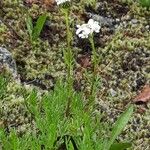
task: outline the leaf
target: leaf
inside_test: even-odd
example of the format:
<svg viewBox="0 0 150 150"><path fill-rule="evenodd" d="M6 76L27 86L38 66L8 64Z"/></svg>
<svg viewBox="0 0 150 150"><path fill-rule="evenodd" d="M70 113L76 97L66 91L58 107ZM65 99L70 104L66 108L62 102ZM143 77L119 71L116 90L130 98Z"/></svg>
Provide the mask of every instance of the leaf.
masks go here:
<svg viewBox="0 0 150 150"><path fill-rule="evenodd" d="M33 27L32 18L29 16L28 15L26 22L27 29L29 33L31 39L32 39Z"/></svg>
<svg viewBox="0 0 150 150"><path fill-rule="evenodd" d="M112 146L110 148L110 150L124 150L131 147L133 145L130 143L116 143L112 144Z"/></svg>
<svg viewBox="0 0 150 150"><path fill-rule="evenodd" d="M107 143L105 147L105 150L109 150L112 145L117 137L122 131L128 122L130 118L133 113L133 105L132 105L130 106L129 106L127 110L122 114L116 122L112 130L111 136L109 141Z"/></svg>
<svg viewBox="0 0 150 150"><path fill-rule="evenodd" d="M133 101L136 103L142 103L140 102L145 103L149 101L150 101L150 86L149 85L145 85L142 90L135 98Z"/></svg>
<svg viewBox="0 0 150 150"><path fill-rule="evenodd" d="M42 15L38 18L38 19L36 23L36 25L33 30L33 35L32 33L33 40L35 40L39 37L45 23L47 16L46 14Z"/></svg>
<svg viewBox="0 0 150 150"><path fill-rule="evenodd" d="M38 111L37 108L38 110L37 105L37 94L36 90L33 90L30 94L26 99L26 105L31 114L35 114L33 115L37 114Z"/></svg>

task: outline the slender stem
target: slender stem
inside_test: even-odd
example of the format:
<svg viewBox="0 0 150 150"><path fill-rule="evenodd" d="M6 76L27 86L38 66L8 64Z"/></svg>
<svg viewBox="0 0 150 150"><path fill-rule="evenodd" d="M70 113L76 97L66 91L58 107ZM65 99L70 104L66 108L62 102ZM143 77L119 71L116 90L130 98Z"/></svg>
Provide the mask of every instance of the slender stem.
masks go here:
<svg viewBox="0 0 150 150"><path fill-rule="evenodd" d="M69 9L65 9L64 11L65 15L65 19L67 31L67 51L65 51L66 60L67 70L67 80L68 84L69 96L68 94L69 98L71 95L73 80L72 76L73 68L73 63L72 65L73 61L73 56L71 47L72 35L72 34L70 30L69 14Z"/></svg>
<svg viewBox="0 0 150 150"><path fill-rule="evenodd" d="M70 79L71 73L71 66L70 68L71 64L71 50L70 41L71 43L70 38L70 32L69 25L70 27L69 22L69 14L67 9L65 12L65 17L67 32L67 52L68 58L67 56L68 60L68 67L67 65L68 73L68 79Z"/></svg>
<svg viewBox="0 0 150 150"><path fill-rule="evenodd" d="M65 58L65 62L67 67L67 79L68 85L67 83L68 93L68 101L65 113L66 115L66 117L68 117L70 113L71 105L71 101L72 103L71 99L73 86L73 80L72 76L73 72L73 56L71 47L72 35L72 34L70 30L69 14L69 9L64 9L65 17L66 26L67 30L67 51L64 51Z"/></svg>
<svg viewBox="0 0 150 150"><path fill-rule="evenodd" d="M89 40L90 40L91 45L92 49L92 56L93 70L92 80L91 87L91 94L90 92L91 96L90 103L93 103L95 99L96 93L96 86L95 88L96 85L97 73L96 69L97 70L98 61L97 60L97 53L95 47L94 40L93 39L93 35L91 35Z"/></svg>
<svg viewBox="0 0 150 150"><path fill-rule="evenodd" d="M93 34L92 36L91 34L90 41L92 48L92 60L93 64L94 76L96 75L97 61L97 54L94 42L93 38Z"/></svg>

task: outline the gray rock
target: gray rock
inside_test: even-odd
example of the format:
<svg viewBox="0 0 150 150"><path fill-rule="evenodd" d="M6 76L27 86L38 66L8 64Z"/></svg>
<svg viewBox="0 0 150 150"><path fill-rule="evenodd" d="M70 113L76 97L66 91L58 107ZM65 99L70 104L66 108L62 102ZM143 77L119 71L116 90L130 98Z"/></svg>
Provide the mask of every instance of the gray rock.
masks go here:
<svg viewBox="0 0 150 150"><path fill-rule="evenodd" d="M93 19L94 20L99 22L101 26L109 26L109 27L113 26L114 19L109 18L98 15L97 14L87 13L88 17Z"/></svg>
<svg viewBox="0 0 150 150"><path fill-rule="evenodd" d="M6 65L10 70L11 71L14 78L17 78L17 72L16 63L12 56L12 55L6 48L0 47L0 63L5 66Z"/></svg>

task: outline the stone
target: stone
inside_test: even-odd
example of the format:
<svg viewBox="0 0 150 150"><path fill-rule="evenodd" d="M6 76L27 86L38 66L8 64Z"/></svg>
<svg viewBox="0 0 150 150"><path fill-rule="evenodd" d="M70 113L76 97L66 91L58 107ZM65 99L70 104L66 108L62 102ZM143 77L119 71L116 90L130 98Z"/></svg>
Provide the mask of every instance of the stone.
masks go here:
<svg viewBox="0 0 150 150"><path fill-rule="evenodd" d="M96 14L88 13L86 14L90 17L88 18L92 18L94 20L99 22L101 26L107 26L112 27L114 22L114 19L101 16Z"/></svg>
<svg viewBox="0 0 150 150"><path fill-rule="evenodd" d="M14 60L12 55L6 48L0 47L0 64L2 65L1 68L2 66L5 67L6 66L10 71L11 72L12 72L13 77L16 78L17 78L17 71L16 64L15 60Z"/></svg>

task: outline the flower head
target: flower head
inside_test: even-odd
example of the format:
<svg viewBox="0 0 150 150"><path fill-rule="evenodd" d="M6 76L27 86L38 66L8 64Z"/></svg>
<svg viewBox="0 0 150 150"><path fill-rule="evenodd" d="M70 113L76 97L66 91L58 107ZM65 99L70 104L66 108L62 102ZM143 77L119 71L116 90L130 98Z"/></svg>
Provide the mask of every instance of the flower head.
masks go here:
<svg viewBox="0 0 150 150"><path fill-rule="evenodd" d="M77 35L81 38L88 38L88 36L91 32L91 31L87 24L82 24L84 25L77 25L77 29L78 28L76 32Z"/></svg>
<svg viewBox="0 0 150 150"><path fill-rule="evenodd" d="M71 1L69 0L56 0L57 5L63 4L64 3L68 1Z"/></svg>
<svg viewBox="0 0 150 150"><path fill-rule="evenodd" d="M92 32L94 32L99 33L100 27L98 22L93 20L94 19L90 19L88 22L88 25Z"/></svg>
<svg viewBox="0 0 150 150"><path fill-rule="evenodd" d="M79 25L77 25L78 30L77 28L76 34L81 38L88 38L89 34L92 34L94 32L98 33L100 29L100 27L97 21L95 21L92 19L90 19L87 24Z"/></svg>

